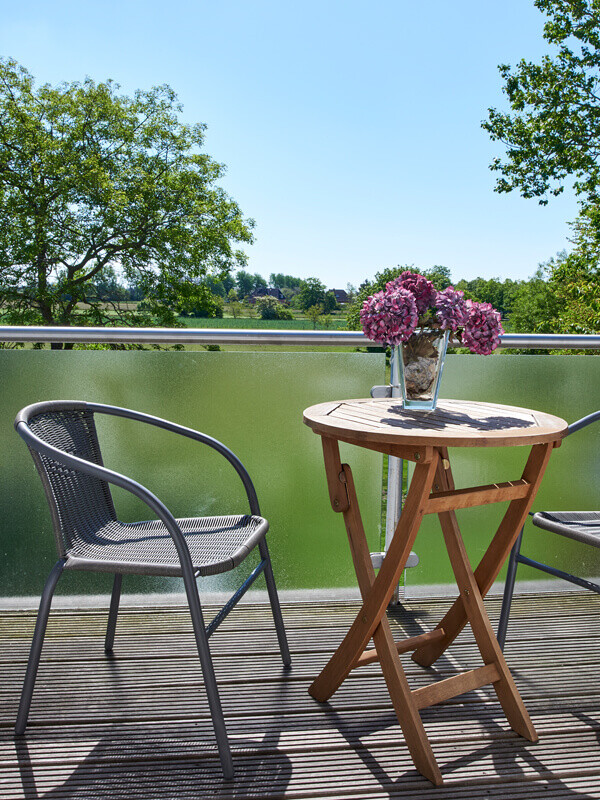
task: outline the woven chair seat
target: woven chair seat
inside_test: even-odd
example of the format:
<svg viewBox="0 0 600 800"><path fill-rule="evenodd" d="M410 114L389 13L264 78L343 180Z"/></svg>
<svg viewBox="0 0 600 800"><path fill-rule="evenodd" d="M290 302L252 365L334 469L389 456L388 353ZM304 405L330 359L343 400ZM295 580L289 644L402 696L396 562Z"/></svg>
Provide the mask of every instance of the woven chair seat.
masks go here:
<svg viewBox="0 0 600 800"><path fill-rule="evenodd" d="M600 511L563 511L561 512L536 512L532 518L533 524L541 528L596 547L600 547Z"/></svg>
<svg viewBox="0 0 600 800"><path fill-rule="evenodd" d="M78 539L67 551L68 558L65 568L152 575L181 576L178 554L173 541L164 524L159 520L129 523L112 520L96 530L81 531ZM267 520L257 516L226 516L177 519L178 523L185 537L194 567L199 575L212 575L228 571L241 563L265 535L269 527Z"/></svg>

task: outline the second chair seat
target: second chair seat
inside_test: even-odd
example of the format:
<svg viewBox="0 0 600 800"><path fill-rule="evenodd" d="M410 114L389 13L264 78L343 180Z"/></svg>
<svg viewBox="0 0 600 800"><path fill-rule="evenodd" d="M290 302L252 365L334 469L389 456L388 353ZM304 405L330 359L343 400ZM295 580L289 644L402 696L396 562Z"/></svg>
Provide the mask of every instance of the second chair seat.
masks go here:
<svg viewBox="0 0 600 800"><path fill-rule="evenodd" d="M547 512L543 511L533 514L532 519L533 524L541 528L593 546L600 547L600 511L569 511Z"/></svg>
<svg viewBox="0 0 600 800"><path fill-rule="evenodd" d="M133 574L151 574L177 577L182 575L178 553L173 540L163 523L158 520L128 523L112 519L98 529L82 534L73 547L67 551L66 568L128 573ZM261 517L248 515L234 515L177 519L187 544L194 567L199 575L213 575L228 571L241 563L265 535L269 527L268 521Z"/></svg>

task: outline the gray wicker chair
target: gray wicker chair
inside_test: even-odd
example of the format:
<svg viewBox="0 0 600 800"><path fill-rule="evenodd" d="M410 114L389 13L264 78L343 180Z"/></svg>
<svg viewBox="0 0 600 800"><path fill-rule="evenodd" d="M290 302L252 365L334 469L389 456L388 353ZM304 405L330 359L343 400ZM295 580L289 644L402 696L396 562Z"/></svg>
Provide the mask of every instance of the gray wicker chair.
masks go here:
<svg viewBox="0 0 600 800"><path fill-rule="evenodd" d="M531 513L533 525L550 533L555 533L594 547L600 547L600 511L558 511ZM531 559L520 553L524 530L522 529L510 555L509 559L497 637L502 648L504 648L518 564L521 563L600 594L600 585L570 574L551 566ZM592 423L600 420L600 410L577 421L569 426L567 435L571 435Z"/></svg>
<svg viewBox="0 0 600 800"><path fill-rule="evenodd" d="M208 639L258 576L264 572L284 667L290 667L290 656L265 537L269 524L261 515L255 489L241 461L223 444L204 434L158 418L126 409L84 402L52 401L31 405L20 411L15 420L15 428L28 445L41 478L50 508L59 558L46 581L39 609L15 729L17 736L25 732L52 597L58 580L65 568L114 573L114 579L105 644L105 651L112 652L123 574L136 574L183 577L224 777L233 776L233 765L209 647ZM104 467L94 420L94 414L106 414L146 423L206 444L224 456L237 472L245 487L251 514L231 516L175 519L163 503L141 484ZM196 581L198 577L225 572L239 565L256 546L259 550L261 562L211 622L205 627ZM118 520L110 492L109 483L124 488L142 500L158 519L125 524Z"/></svg>

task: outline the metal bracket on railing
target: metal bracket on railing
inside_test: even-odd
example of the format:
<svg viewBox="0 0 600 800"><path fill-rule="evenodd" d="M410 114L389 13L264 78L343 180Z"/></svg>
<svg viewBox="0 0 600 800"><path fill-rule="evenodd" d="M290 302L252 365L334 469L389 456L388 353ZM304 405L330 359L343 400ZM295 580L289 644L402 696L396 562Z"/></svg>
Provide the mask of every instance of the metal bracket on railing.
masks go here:
<svg viewBox="0 0 600 800"><path fill-rule="evenodd" d="M383 385L381 386L373 386L370 393L372 398L392 398L392 385Z"/></svg>
<svg viewBox="0 0 600 800"><path fill-rule="evenodd" d="M377 553L371 553L370 555L372 564L375 569L379 569L381 565L386 554L385 552L379 552ZM405 567L408 568L416 567L419 563L419 558L417 554L413 552L411 552L406 563Z"/></svg>

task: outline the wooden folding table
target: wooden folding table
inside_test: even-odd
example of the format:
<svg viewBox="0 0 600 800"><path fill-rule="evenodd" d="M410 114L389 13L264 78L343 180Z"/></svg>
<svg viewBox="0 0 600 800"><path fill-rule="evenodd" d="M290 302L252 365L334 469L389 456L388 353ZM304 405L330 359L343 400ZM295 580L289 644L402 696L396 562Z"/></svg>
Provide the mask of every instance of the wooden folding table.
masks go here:
<svg viewBox="0 0 600 800"><path fill-rule="evenodd" d="M500 570L526 518L554 447L559 445L568 425L558 417L527 409L486 403L440 400L436 410L428 413L401 410L398 399L368 399L331 402L314 406L304 411L304 422L321 436L330 498L334 511L343 513L363 605L343 641L308 691L318 701L327 701L354 668L378 661L415 767L435 785L442 785L443 780L418 710L492 683L511 728L531 742L538 737L511 675L482 602ZM434 631L395 643L385 612L412 548L424 514L437 513L460 595ZM385 558L376 576L372 566L350 467L340 462L339 440L415 462L414 471L404 508ZM448 456L448 447L510 447L520 445L532 446L520 480L456 490ZM411 692L398 654L414 650L412 659L423 666L431 666L469 622L485 665ZM505 501L511 501L496 533L475 572L469 562L456 517L455 510ZM371 637L375 648L366 649Z"/></svg>

